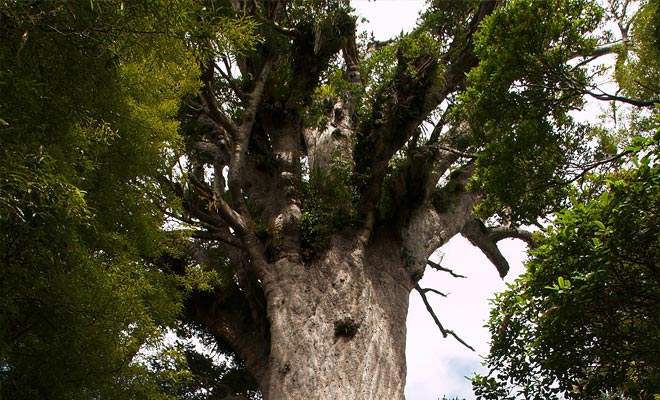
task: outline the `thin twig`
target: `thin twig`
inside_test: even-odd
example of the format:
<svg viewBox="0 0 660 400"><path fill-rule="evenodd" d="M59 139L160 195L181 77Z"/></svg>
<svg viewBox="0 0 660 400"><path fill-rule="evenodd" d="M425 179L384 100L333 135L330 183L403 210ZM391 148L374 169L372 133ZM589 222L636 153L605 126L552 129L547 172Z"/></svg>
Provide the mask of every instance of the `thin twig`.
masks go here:
<svg viewBox="0 0 660 400"><path fill-rule="evenodd" d="M431 315L436 325L440 330L442 334L445 338L450 335L456 339L460 343L472 351L476 351L473 347L468 344L462 339L453 331L445 328L440 321L433 310L425 294L424 289L420 288L418 284L414 287L420 295L425 305L427 310Z"/></svg>
<svg viewBox="0 0 660 400"><path fill-rule="evenodd" d="M467 277L456 273L452 270L448 268L442 266L430 260L427 260L427 264L433 268L439 271L446 272L456 278L465 278Z"/></svg>
<svg viewBox="0 0 660 400"><path fill-rule="evenodd" d="M425 293L430 292L435 293L443 297L447 297L447 294L444 293L432 288L421 288L421 286L419 290L420 290Z"/></svg>

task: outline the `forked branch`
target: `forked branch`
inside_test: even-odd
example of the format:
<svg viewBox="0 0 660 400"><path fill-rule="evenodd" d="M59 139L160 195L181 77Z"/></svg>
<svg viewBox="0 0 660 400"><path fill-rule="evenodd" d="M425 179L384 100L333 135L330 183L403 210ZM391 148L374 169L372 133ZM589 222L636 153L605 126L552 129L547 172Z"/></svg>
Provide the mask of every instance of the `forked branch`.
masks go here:
<svg viewBox="0 0 660 400"><path fill-rule="evenodd" d="M437 294L441 296L441 297L445 297L449 296L445 293L444 293L432 288L421 288L421 286L419 290L423 292L425 294L429 292Z"/></svg>
<svg viewBox="0 0 660 400"><path fill-rule="evenodd" d="M419 293L426 308L444 337L451 336L463 345L473 351L476 351L473 347L468 344L461 338L452 330L445 328L435 313L426 296L426 291L429 291L429 289L423 289L417 284L414 289Z"/></svg>

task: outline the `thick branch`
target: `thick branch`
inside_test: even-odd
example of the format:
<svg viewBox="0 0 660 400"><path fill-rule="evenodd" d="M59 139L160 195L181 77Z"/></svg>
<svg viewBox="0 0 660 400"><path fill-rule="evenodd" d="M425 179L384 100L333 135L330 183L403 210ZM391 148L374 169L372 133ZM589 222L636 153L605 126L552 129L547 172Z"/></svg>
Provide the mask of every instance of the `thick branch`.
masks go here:
<svg viewBox="0 0 660 400"><path fill-rule="evenodd" d="M237 136L233 144L233 149L228 176L229 180L229 189L233 205L242 216L249 219L249 213L243 195L243 181L245 160L248 148L249 140L255 123L257 110L261 102L265 87L266 82L273 64L273 60L268 60L263 66L259 75L254 83L254 87L249 97L249 101L244 110L242 122L237 132Z"/></svg>
<svg viewBox="0 0 660 400"><path fill-rule="evenodd" d="M472 244L480 249L497 269L501 277L504 278L508 272L510 267L506 259L502 254L497 246L496 242L489 234L488 229L479 219L472 219L466 223L461 232L462 235L469 240Z"/></svg>
<svg viewBox="0 0 660 400"><path fill-rule="evenodd" d="M591 53L586 56L591 58L595 58L610 54L615 54L619 52L623 46L623 42L619 42L615 43L612 43L596 47Z"/></svg>
<svg viewBox="0 0 660 400"><path fill-rule="evenodd" d="M359 60L358 49L355 32L354 28L346 39L346 43L342 49L342 52L346 68L346 77L349 82L353 84L361 84L362 80L360 75Z"/></svg>
<svg viewBox="0 0 660 400"><path fill-rule="evenodd" d="M366 219L361 234L361 240L368 240L374 221L375 206L380 201L382 182L386 175L391 157L405 145L425 118L463 84L466 75L479 61L474 52L472 37L482 20L494 10L498 1L482 1L471 21L466 35L462 39L457 37L447 53L451 59L445 60L448 65L444 71L444 79L437 79L439 60L432 55L418 57L413 60L407 59L401 50L397 54L398 62L392 81L375 96L372 116L360 125L354 155L357 173L368 176L361 192L361 204ZM412 62L416 74L410 74L409 67ZM434 152L430 159L437 157L438 152ZM461 153L460 149L454 149Z"/></svg>
<svg viewBox="0 0 660 400"><path fill-rule="evenodd" d="M209 115L213 121L217 123L225 129L230 135L232 139L235 139L238 133L238 129L234 121L225 114L219 107L216 101L212 86L212 81L214 70L214 66L209 66L204 69L201 77L203 84L201 91L201 95Z"/></svg>
<svg viewBox="0 0 660 400"><path fill-rule="evenodd" d="M468 165L452 174L445 188L435 190L433 198L417 211L410 215L410 219L402 228L402 246L408 254L415 255L407 265L410 270L411 276L421 276L426 265L434 266L428 263L429 257L439 248L460 232L466 221L472 218L472 212L480 197L478 193L471 193L466 190L465 184L474 171L474 165Z"/></svg>
<svg viewBox="0 0 660 400"><path fill-rule="evenodd" d="M306 129L304 133L309 157L310 167L314 170L325 170L334 161L344 162L346 157L351 154L351 143L355 133L355 123L354 119L356 107L359 100L357 91L344 88L339 93L328 113L328 121L323 128ZM344 61L344 79L352 85L362 85L362 78L360 73L358 47L356 42L355 25L345 35L345 39L341 50ZM342 157L339 160L334 156L338 154Z"/></svg>
<svg viewBox="0 0 660 400"><path fill-rule="evenodd" d="M434 145L433 148L451 153L459 157L471 159L476 159L477 155L473 153L467 153L451 147L440 145Z"/></svg>
<svg viewBox="0 0 660 400"><path fill-rule="evenodd" d="M279 24L271 18L266 18L260 15L256 14L254 18L262 24L270 27L276 32L285 36L293 38L299 38L303 36L303 33L299 30L295 28L287 27L283 26Z"/></svg>
<svg viewBox="0 0 660 400"><path fill-rule="evenodd" d="M255 123L257 110L261 102L267 80L274 60L268 59L263 66L255 82L249 97L249 101L243 113L242 123L238 129L236 138L233 142L233 148L229 165L228 181L231 200L231 207L222 197L214 199L218 212L236 232L243 244L251 262L250 263L262 280L268 272L267 264L261 244L256 236L249 226L251 219L245 199L243 190L246 158L250 137Z"/></svg>
<svg viewBox="0 0 660 400"><path fill-rule="evenodd" d="M213 230L208 230L206 231L197 231L193 232L192 237L199 239L208 240L212 240L221 242L232 246L238 249L244 249L242 243L234 236L225 231Z"/></svg>
<svg viewBox="0 0 660 400"><path fill-rule="evenodd" d="M533 238L533 233L529 231L519 228L515 227L511 227L499 226L500 227L491 228L488 235L492 241L497 242L504 239L511 238L518 239L524 241L531 248L536 248L538 245Z"/></svg>
<svg viewBox="0 0 660 400"><path fill-rule="evenodd" d="M246 302L245 293L231 284L230 287L223 288L221 293L194 293L187 301L188 308L194 319L200 322L232 349L246 365L248 369L258 380L266 375L268 366L269 342L264 332L263 326L267 324L265 318L259 322L253 321L253 315Z"/></svg>
<svg viewBox="0 0 660 400"><path fill-rule="evenodd" d="M453 41L447 54L455 55L444 72L444 79L439 81L437 85L433 85L428 88L425 107L427 113L433 110L439 105L464 82L466 74L474 67L478 64L479 60L474 53L474 48L473 37L477 30L481 21L493 12L498 3L498 0L481 0L477 11L473 16L469 25L465 41L461 42Z"/></svg>

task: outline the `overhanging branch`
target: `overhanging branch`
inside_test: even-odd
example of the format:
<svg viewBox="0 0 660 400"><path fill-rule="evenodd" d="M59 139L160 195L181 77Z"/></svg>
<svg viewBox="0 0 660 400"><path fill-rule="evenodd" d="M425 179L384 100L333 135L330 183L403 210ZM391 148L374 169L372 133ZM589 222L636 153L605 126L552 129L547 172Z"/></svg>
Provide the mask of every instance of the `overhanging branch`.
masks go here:
<svg viewBox="0 0 660 400"><path fill-rule="evenodd" d="M492 241L497 242L504 239L511 238L518 239L523 241L531 248L536 248L538 245L533 238L533 233L529 231L516 227L498 226L500 227L491 228L488 235Z"/></svg>
<svg viewBox="0 0 660 400"><path fill-rule="evenodd" d="M510 269L509 265L506 259L502 254L497 246L496 242L489 234L488 228L478 219L472 219L466 223L460 233L471 242L474 246L478 247L497 269L500 277L504 278Z"/></svg>

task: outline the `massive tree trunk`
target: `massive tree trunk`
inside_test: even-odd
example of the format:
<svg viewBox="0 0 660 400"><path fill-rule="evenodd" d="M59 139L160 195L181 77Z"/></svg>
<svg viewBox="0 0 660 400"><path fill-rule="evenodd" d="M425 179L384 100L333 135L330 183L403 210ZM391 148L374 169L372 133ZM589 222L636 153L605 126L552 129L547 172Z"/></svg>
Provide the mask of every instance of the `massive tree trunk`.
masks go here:
<svg viewBox="0 0 660 400"><path fill-rule="evenodd" d="M391 243L381 243L365 252L355 248L355 243L335 240L322 258L311 264L293 263L287 260L276 264L275 281L267 292L271 347L267 374L260 379L264 397L270 399L312 398L317 399L402 399L405 376L405 326L408 304L408 295L412 287L412 281L401 266L401 261Z"/></svg>
<svg viewBox="0 0 660 400"><path fill-rule="evenodd" d="M467 191L466 184L475 171L474 157L469 154L471 131L461 120L446 130L444 116L429 135L422 135L420 126L433 111L449 114L445 101L462 86L466 73L478 63L470 40L480 21L494 9L496 1L479 2L464 16L469 22L440 58L436 53L410 55L398 47L391 74L377 87L362 80L358 57L370 57L371 48L361 55L355 39L355 21L344 8L328 3L323 20L287 19L308 5L289 6L286 1L232 2L236 9L270 21L263 26L265 38L258 51L210 60L201 77L204 84L198 100L190 102L192 122L188 124L187 181L169 183L183 201L185 212L179 219L198 227L188 246L195 261L231 277L213 293L196 293L189 302L194 317L232 351L238 355L258 383L265 399L404 399L406 319L409 295L422 277L429 255L461 231L483 249L490 249L499 238L475 221L471 211L481 195ZM321 81L335 72L342 76L340 88L327 98L315 98ZM367 96L371 97L357 113L359 95ZM219 104L228 90L237 100ZM228 61L235 56L240 81ZM310 115L320 115L326 116L310 122ZM340 53L343 61L331 62Z"/></svg>
<svg viewBox="0 0 660 400"><path fill-rule="evenodd" d="M244 304L250 300L227 301L227 288L210 297L194 298L196 317L212 332L227 342L245 363L258 382L264 399L396 399L403 399L406 374L405 352L406 340L406 321L409 295L421 277L430 253L460 231L472 217L470 211L478 197L466 192L449 213L441 214L431 208L419 213L411 221L405 235L394 235L387 226L377 227L366 245L359 240L359 231L335 235L322 253L309 262L296 257L285 257L268 264L269 272L260 283L265 305L262 315L254 315L255 307Z"/></svg>

